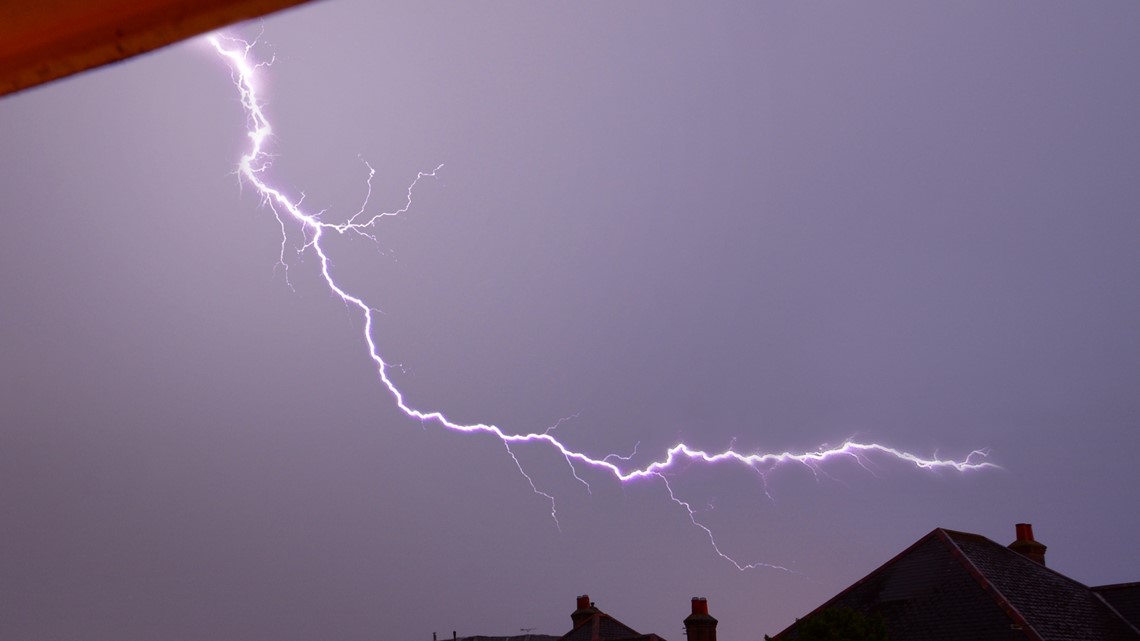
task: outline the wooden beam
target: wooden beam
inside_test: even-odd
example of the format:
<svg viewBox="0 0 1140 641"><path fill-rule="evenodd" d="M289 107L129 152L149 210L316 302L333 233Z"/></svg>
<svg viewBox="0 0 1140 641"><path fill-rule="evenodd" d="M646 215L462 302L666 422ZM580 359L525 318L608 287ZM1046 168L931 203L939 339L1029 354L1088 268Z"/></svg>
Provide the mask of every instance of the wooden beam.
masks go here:
<svg viewBox="0 0 1140 641"><path fill-rule="evenodd" d="M237 22L262 16L271 12L304 3L310 0L31 0L20 2L0 2L0 96L143 53Z"/></svg>

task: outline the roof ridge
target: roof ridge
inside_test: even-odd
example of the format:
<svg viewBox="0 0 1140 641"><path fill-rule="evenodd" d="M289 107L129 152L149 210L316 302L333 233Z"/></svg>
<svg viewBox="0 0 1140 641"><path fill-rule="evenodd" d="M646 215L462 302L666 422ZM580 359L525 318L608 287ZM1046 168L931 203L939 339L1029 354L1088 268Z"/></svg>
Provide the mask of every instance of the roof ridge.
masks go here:
<svg viewBox="0 0 1140 641"><path fill-rule="evenodd" d="M1093 589L1090 589L1091 594L1114 615L1119 618L1122 622L1138 635L1140 635L1140 627L1134 624L1129 618L1124 616L1120 611L1099 592Z"/></svg>
<svg viewBox="0 0 1140 641"><path fill-rule="evenodd" d="M1068 582L1092 591L1093 587L1083 583L1048 566L1043 563L1039 563L1028 558L1018 552L983 535L971 533L948 530L944 530L949 534L959 535L983 541L1003 550L1003 554L1012 555L1019 560L1032 564L1026 567L1033 567L1037 571L1045 571ZM1118 585L1125 586L1130 584L1120 584Z"/></svg>
<svg viewBox="0 0 1140 641"><path fill-rule="evenodd" d="M807 618L818 612L826 609L846 595L867 582L886 568L917 548L939 532L942 528L936 528L920 538L912 544L872 570L862 577L817 607L800 617L797 617L795 622L786 627L775 635L774 639L780 639L782 635L794 626L799 621Z"/></svg>
<svg viewBox="0 0 1140 641"><path fill-rule="evenodd" d="M1101 591L1134 588L1140 587L1140 582L1128 582L1126 583L1122 583L1108 584L1096 586L1087 586L1090 590L1098 592Z"/></svg>
<svg viewBox="0 0 1140 641"><path fill-rule="evenodd" d="M635 635L644 636L644 635L621 621L612 616L607 613L599 611L598 615L608 617L610 620L627 629Z"/></svg>
<svg viewBox="0 0 1140 641"><path fill-rule="evenodd" d="M569 631L559 639L564 639L570 637L580 629L589 628L589 638L592 640L597 640L602 638L601 624L603 619L607 619L628 631L628 635L621 638L628 638L646 636L613 616L595 607L595 611L576 625Z"/></svg>
<svg viewBox="0 0 1140 641"><path fill-rule="evenodd" d="M1037 641L1045 641L1041 634L1031 625L1025 617L1010 601L1006 595L999 590L958 545L950 533L964 535L985 541L993 545L1000 545L981 535L936 528L939 540L951 550L951 556L955 557L978 583L985 593L989 595L1001 609L1017 623L1030 639Z"/></svg>

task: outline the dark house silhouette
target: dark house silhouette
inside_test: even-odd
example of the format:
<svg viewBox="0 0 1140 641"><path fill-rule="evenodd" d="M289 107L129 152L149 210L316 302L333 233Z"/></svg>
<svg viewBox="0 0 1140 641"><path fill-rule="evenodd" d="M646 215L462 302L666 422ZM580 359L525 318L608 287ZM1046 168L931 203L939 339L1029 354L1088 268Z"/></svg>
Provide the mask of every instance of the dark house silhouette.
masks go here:
<svg viewBox="0 0 1140 641"><path fill-rule="evenodd" d="M641 634L610 615L600 610L590 600L588 594L577 597L575 611L571 614L572 630L560 637L545 635L529 634L504 637L479 636L459 637L453 631L451 641L666 641L656 634ZM693 597L692 602L692 612L684 621L688 641L716 641L717 619L709 615L707 600L702 597ZM435 633L433 633L433 641L441 641Z"/></svg>
<svg viewBox="0 0 1140 641"><path fill-rule="evenodd" d="M804 621L827 609L848 608L868 616L881 616L886 622L888 640L902 641L1140 641L1140 583L1088 587L1045 566L1046 546L1035 540L1030 524L1017 524L1015 541L1006 547L979 535L937 528L892 559L774 637L774 641L792 641L798 639L797 628Z"/></svg>
<svg viewBox="0 0 1140 641"><path fill-rule="evenodd" d="M573 626L571 630L561 637L559 641L666 641L656 634L642 634L595 607L587 594L577 597L576 608L571 615ZM684 621L688 641L716 641L716 630L717 620L708 614L707 599L695 596L692 600L692 612Z"/></svg>
<svg viewBox="0 0 1140 641"><path fill-rule="evenodd" d="M451 641L557 641L559 637L550 635L538 634L521 634L523 635L503 636L490 636L480 635L464 637L460 637L454 636ZM438 639L433 640L438 641Z"/></svg>

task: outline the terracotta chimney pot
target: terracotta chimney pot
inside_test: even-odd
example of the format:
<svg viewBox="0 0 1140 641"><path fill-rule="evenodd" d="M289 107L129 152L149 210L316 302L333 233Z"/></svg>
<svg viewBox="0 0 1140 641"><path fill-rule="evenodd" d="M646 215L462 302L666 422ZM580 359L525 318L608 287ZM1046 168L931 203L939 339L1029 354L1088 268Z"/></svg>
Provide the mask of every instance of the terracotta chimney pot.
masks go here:
<svg viewBox="0 0 1140 641"><path fill-rule="evenodd" d="M1015 527L1016 540L1007 547L1012 550L1042 565L1045 565L1045 553L1048 547L1035 540L1033 535L1032 524L1024 523L1017 523Z"/></svg>

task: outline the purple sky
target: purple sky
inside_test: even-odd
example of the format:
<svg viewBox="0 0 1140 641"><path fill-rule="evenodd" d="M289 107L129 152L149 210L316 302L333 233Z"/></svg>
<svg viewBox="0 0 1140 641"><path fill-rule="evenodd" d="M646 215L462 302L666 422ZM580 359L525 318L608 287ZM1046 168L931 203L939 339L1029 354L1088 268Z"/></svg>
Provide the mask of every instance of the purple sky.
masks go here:
<svg viewBox="0 0 1140 641"><path fill-rule="evenodd" d="M1090 585L1140 580L1134 533L1140 528L1140 161L1140 5L1130 2L601 3L325 1L240 29L277 60L264 79L276 135L275 182L330 218L351 216L364 197L367 161L377 169L372 203L377 210L397 208L416 173L446 163L438 178L421 182L411 214L380 226L378 247L359 239L331 244L342 281L383 310L376 339L415 404L526 433L576 414L557 434L581 451L630 453L647 463L679 439L702 449L806 450L854 436L921 453L960 457L982 446L1005 471L923 473L879 458L874 473L841 461L818 477L800 466L769 475L692 465L673 481L734 558L785 565L799 572L739 571L720 558L656 481L625 485L591 474L592 496L549 449L517 448L538 487L558 497L559 529L497 440L449 433L404 418L380 388L361 340L359 318L322 288L311 255L290 258L290 289L277 263L278 223L232 172L246 145L243 114L226 67L199 41L0 100L0 192L5 224L0 251L0 639L428 640L432 634L564 633L578 593L635 628L679 641L690 595L706 595L724 641L772 634L939 525L1010 542L1015 521L1032 522L1054 568Z"/></svg>

